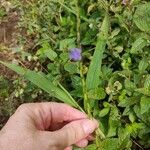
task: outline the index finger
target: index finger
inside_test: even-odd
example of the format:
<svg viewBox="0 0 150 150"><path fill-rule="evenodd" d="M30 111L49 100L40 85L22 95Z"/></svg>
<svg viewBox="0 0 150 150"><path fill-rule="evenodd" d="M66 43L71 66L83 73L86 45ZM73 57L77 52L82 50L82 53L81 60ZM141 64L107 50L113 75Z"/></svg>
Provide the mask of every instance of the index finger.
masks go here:
<svg viewBox="0 0 150 150"><path fill-rule="evenodd" d="M61 103L49 102L45 102L43 103L35 103L25 104L24 106L24 110L26 111L25 115L27 115L35 122L38 127L40 126L40 128L48 129L50 126L59 122L69 122L73 121L87 118L87 115L84 113L66 104Z"/></svg>

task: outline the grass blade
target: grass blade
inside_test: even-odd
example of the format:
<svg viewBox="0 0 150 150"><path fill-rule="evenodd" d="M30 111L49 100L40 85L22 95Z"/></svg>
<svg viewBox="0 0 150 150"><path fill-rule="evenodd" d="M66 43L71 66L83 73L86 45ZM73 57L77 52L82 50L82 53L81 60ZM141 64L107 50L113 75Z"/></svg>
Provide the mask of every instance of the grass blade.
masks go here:
<svg viewBox="0 0 150 150"><path fill-rule="evenodd" d="M103 53L105 50L108 34L110 25L109 20L109 16L107 12L104 19L104 20L102 24L101 28L100 32L101 31L98 37L98 41L97 42L95 51L91 62L89 68L87 75L86 82L87 90L89 90L93 89L97 87L99 83L99 77L101 69L102 60L103 56Z"/></svg>
<svg viewBox="0 0 150 150"><path fill-rule="evenodd" d="M66 90L62 90L62 88L60 88L55 85L51 82L43 75L39 73L37 73L34 71L29 70L21 67L14 64L7 63L0 61L0 63L1 63L17 73L23 76L28 80L30 81L37 86L42 89L46 92L60 100L70 105L80 109L81 110L80 106L77 103Z"/></svg>

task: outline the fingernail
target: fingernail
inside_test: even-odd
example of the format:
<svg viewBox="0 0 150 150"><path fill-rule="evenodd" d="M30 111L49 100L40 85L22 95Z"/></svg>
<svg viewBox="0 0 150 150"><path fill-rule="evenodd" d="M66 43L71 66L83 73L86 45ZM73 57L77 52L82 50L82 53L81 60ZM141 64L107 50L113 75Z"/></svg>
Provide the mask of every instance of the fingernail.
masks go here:
<svg viewBox="0 0 150 150"><path fill-rule="evenodd" d="M98 126L98 122L95 120L85 120L82 125L83 125L83 127L84 131L87 135L93 133L91 132L95 132L94 131L97 127Z"/></svg>

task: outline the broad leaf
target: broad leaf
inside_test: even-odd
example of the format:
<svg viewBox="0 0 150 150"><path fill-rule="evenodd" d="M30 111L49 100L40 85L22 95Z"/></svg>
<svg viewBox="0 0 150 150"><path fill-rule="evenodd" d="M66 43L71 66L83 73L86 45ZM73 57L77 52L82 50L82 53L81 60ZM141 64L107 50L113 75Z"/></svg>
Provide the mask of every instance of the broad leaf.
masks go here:
<svg viewBox="0 0 150 150"><path fill-rule="evenodd" d="M150 98L148 97L144 97L146 96L142 97L140 102L141 108L141 112L142 114L146 112L150 109Z"/></svg>
<svg viewBox="0 0 150 150"><path fill-rule="evenodd" d="M98 87L98 88L93 89L88 92L88 97L89 99L100 100L104 99L106 95L105 90L102 88Z"/></svg>
<svg viewBox="0 0 150 150"><path fill-rule="evenodd" d="M147 4L143 4L138 6L134 16L134 21L138 28L143 31L150 32L150 3L145 3Z"/></svg>
<svg viewBox="0 0 150 150"><path fill-rule="evenodd" d="M144 72L147 68L149 65L148 60L144 59L142 59L139 64L139 69L140 73L144 73Z"/></svg>
<svg viewBox="0 0 150 150"><path fill-rule="evenodd" d="M133 54L137 54L138 52L142 52L142 49L147 45L147 41L146 40L142 38L138 38L133 44L130 52Z"/></svg>

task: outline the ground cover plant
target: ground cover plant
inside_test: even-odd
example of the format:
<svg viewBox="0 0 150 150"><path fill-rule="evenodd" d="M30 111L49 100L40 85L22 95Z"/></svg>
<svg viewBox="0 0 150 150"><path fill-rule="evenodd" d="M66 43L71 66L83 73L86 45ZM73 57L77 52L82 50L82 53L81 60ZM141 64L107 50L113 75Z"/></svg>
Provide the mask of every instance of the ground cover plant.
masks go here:
<svg viewBox="0 0 150 150"><path fill-rule="evenodd" d="M18 43L18 47L12 50L15 54L21 57L12 62L0 61L4 65L21 75L14 80L15 92L15 96L23 102L32 102L41 97L48 101L62 101L87 113L90 118L95 118L99 121L100 125L99 129L95 132L95 140L85 150L111 150L150 149L150 56L150 2L145 0L53 0L23 1L13 0L11 3L18 12L20 16L20 20L18 25L22 32L26 33L19 37ZM4 85L9 84L1 77L0 82ZM6 85L3 89L4 97L9 97L6 93ZM4 8L0 11L1 17L5 14ZM27 64L31 64L30 68Z"/></svg>

